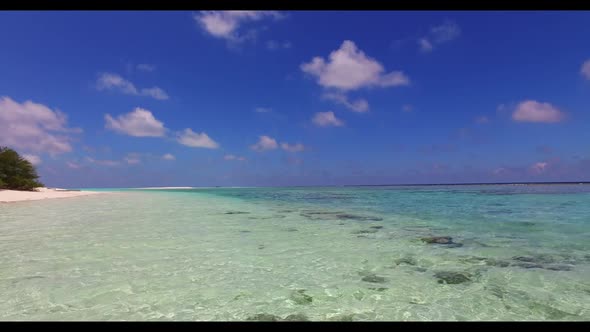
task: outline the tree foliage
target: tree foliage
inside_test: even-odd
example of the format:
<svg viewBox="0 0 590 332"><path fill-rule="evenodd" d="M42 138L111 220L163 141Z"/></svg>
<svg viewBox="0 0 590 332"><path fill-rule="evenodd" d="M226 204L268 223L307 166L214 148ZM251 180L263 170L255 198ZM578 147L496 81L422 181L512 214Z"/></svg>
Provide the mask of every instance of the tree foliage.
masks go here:
<svg viewBox="0 0 590 332"><path fill-rule="evenodd" d="M39 177L33 165L21 156L14 150L7 147L0 147L0 189L21 190L26 190L31 191L38 187L43 187L44 185L37 180Z"/></svg>

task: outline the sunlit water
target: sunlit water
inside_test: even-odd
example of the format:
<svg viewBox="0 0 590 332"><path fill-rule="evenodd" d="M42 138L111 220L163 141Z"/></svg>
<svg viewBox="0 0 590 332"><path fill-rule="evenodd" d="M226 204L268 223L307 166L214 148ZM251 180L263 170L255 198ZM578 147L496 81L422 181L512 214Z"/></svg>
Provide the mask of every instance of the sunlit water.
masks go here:
<svg viewBox="0 0 590 332"><path fill-rule="evenodd" d="M126 191L101 195L0 205L0 320L245 320L249 319L380 320L590 320L590 185L501 186L363 187L325 188L219 188L186 190ZM435 236L451 236L451 244L426 243L420 239Z"/></svg>

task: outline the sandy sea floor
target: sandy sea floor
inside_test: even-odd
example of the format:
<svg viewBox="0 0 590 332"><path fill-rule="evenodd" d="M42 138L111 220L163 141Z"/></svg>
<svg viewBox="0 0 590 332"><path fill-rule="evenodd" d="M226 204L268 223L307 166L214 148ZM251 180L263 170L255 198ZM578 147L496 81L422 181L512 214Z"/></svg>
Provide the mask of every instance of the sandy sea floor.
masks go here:
<svg viewBox="0 0 590 332"><path fill-rule="evenodd" d="M432 189L385 190L369 189L245 189L126 191L113 194L0 205L0 320L304 320L590 320L590 254L588 242L590 194L577 189L572 192L515 192L510 190ZM420 239L435 236L452 236L447 244L427 243Z"/></svg>

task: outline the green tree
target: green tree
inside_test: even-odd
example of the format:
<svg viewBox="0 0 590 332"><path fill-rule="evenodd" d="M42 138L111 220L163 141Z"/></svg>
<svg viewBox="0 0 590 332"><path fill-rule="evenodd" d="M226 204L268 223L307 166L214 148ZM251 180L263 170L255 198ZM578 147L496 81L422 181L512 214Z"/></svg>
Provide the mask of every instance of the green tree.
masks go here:
<svg viewBox="0 0 590 332"><path fill-rule="evenodd" d="M38 187L43 187L44 185L37 180L39 177L33 165L27 160L22 157L14 150L7 147L0 147L0 189L21 190L26 190L31 191Z"/></svg>

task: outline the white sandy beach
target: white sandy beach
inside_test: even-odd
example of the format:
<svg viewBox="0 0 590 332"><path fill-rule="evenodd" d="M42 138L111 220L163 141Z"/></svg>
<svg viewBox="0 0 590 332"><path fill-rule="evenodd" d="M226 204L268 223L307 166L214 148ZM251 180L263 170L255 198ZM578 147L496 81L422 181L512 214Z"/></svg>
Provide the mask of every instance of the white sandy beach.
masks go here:
<svg viewBox="0 0 590 332"><path fill-rule="evenodd" d="M54 188L38 188L37 191L26 191L4 190L0 190L0 203L16 202L23 201L42 200L46 199L59 198L66 198L90 195L99 194L99 192L82 191L69 191L64 189Z"/></svg>

